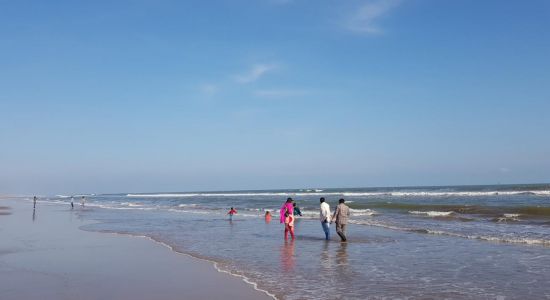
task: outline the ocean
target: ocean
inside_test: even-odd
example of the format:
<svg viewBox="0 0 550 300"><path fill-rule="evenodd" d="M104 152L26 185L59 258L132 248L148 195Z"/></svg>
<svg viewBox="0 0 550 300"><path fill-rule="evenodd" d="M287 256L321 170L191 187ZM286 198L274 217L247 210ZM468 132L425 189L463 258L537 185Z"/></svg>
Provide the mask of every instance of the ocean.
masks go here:
<svg viewBox="0 0 550 300"><path fill-rule="evenodd" d="M214 262L217 269L238 276L279 299L550 299L550 184L520 185L375 188L322 188L283 190L200 192L134 193L86 195L86 207L80 207L80 195L76 195L74 213L85 219L97 220L94 224L85 226L84 230L108 232L149 237L170 247L174 250ZM339 199L344 198L352 210L347 232L349 243L341 243L332 224L330 241L326 242L319 220L319 197L325 197L333 210ZM286 197L292 197L304 214L295 221L296 241L283 240L284 226L279 223L278 212ZM69 210L69 195L59 195L45 200ZM230 221L226 213L234 206L239 213ZM273 219L268 224L264 219L265 210L273 212Z"/></svg>

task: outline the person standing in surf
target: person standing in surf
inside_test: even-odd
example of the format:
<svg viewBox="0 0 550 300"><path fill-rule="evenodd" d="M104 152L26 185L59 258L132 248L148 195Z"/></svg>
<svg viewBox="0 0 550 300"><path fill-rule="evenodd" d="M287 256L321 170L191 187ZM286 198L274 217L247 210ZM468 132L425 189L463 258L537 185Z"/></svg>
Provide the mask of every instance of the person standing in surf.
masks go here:
<svg viewBox="0 0 550 300"><path fill-rule="evenodd" d="M346 242L347 240L345 233L346 226L348 222L348 219L350 215L350 211L348 206L346 204L345 206L345 201L344 199L340 199L333 216L332 219L335 222L336 226L336 231L337 233L340 237L342 242Z"/></svg>
<svg viewBox="0 0 550 300"><path fill-rule="evenodd" d="M292 198L289 197L283 205L280 210L280 223L284 223L285 217L285 212L289 211L288 212L293 215L293 211L294 213L292 202L293 202Z"/></svg>
<svg viewBox="0 0 550 300"><path fill-rule="evenodd" d="M325 198L321 196L320 201L320 219L323 230L325 234L325 238L326 240L330 240L330 225L331 217L330 208L329 204L325 202Z"/></svg>
<svg viewBox="0 0 550 300"><path fill-rule="evenodd" d="M36 208L37 198L38 197L34 196L33 201L33 209L35 209Z"/></svg>
<svg viewBox="0 0 550 300"><path fill-rule="evenodd" d="M287 212L291 215L293 215L293 211L294 213L292 202L293 202L292 198L289 197L283 205L280 210L280 223L283 224L285 223L286 216L285 216ZM286 226L285 224L285 228L286 230Z"/></svg>
<svg viewBox="0 0 550 300"><path fill-rule="evenodd" d="M237 214L237 212L232 206L230 210L227 214L229 215L229 220L232 221L233 219L233 215Z"/></svg>
<svg viewBox="0 0 550 300"><path fill-rule="evenodd" d="M84 196L82 196L81 199L81 206L84 207L85 205L86 200Z"/></svg>
<svg viewBox="0 0 550 300"><path fill-rule="evenodd" d="M302 216L302 214L299 208L296 203L297 202L293 202L293 211L294 209L293 215L295 216L300 215L298 216Z"/></svg>

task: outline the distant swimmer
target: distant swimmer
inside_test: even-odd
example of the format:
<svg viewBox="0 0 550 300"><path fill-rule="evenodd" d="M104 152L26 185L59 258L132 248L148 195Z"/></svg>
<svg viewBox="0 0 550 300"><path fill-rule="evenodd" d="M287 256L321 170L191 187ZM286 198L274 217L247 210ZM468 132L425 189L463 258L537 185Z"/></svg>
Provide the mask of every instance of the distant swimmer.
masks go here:
<svg viewBox="0 0 550 300"><path fill-rule="evenodd" d="M85 205L86 200L84 196L82 196L81 199L81 203L80 203L83 208Z"/></svg>
<svg viewBox="0 0 550 300"><path fill-rule="evenodd" d="M33 209L35 209L36 208L37 198L38 197L34 196L33 201Z"/></svg>
<svg viewBox="0 0 550 300"><path fill-rule="evenodd" d="M230 210L227 214L229 215L229 220L232 221L233 219L233 215L237 214L237 212L232 206Z"/></svg>
<svg viewBox="0 0 550 300"><path fill-rule="evenodd" d="M72 195L70 201L71 209L74 209L74 198Z"/></svg>
<svg viewBox="0 0 550 300"><path fill-rule="evenodd" d="M266 223L270 223L271 219L272 219L272 215L271 215L270 211L266 211L265 214L265 221Z"/></svg>

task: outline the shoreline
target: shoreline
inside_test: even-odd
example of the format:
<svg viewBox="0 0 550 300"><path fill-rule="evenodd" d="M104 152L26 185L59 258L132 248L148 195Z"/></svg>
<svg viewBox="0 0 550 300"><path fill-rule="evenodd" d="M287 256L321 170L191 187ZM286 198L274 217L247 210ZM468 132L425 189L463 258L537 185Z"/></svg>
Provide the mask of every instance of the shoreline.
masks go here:
<svg viewBox="0 0 550 300"><path fill-rule="evenodd" d="M229 297L241 299L277 299L274 295L258 288L256 283L243 276L220 269L217 263L177 251L171 246L147 236L142 236L120 233L106 234L79 228L94 223L76 216L75 212L55 204L38 204L35 211L32 207L32 203L27 200L8 198L0 198L0 206L8 206L9 214L0 215L0 237L3 242L0 246L0 281L5 282L5 287L0 287L0 299L103 299L107 298L158 299L224 299Z"/></svg>
<svg viewBox="0 0 550 300"><path fill-rule="evenodd" d="M275 295L264 289L258 288L258 283L254 282L244 275L232 273L232 272L219 268L219 262L206 258L192 255L192 254L176 250L173 246L149 236L145 235L137 235L129 233L114 232L106 231L97 231L82 229L78 228L81 230L87 232L106 234L117 236L122 236L134 238L142 238L167 248L172 252L192 259L206 262L212 264L213 267L217 272L238 278L244 282L249 285L255 290L259 292L263 293L268 296L275 300L279 300Z"/></svg>

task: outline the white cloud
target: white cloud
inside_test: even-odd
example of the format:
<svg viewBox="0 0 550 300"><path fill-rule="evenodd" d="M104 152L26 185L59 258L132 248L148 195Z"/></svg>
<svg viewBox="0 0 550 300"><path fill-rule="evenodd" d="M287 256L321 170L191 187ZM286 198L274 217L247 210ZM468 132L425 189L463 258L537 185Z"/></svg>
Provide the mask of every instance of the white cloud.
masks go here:
<svg viewBox="0 0 550 300"><path fill-rule="evenodd" d="M274 64L256 64L252 66L252 67L248 72L235 76L235 80L240 83L250 83L256 81L269 72L270 72L277 68L278 67Z"/></svg>
<svg viewBox="0 0 550 300"><path fill-rule="evenodd" d="M370 1L364 4L350 17L346 23L346 28L352 31L364 34L374 35L384 33L377 23L379 19L387 15L390 11L399 6L402 1L400 0L373 0L375 1Z"/></svg>

